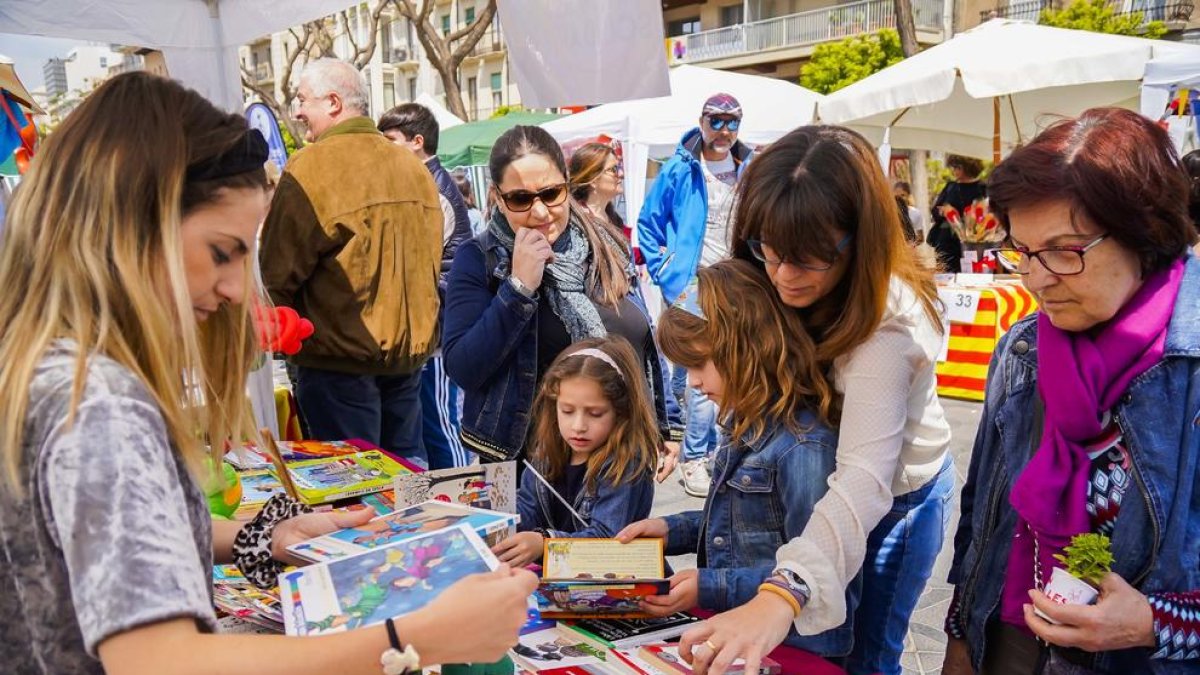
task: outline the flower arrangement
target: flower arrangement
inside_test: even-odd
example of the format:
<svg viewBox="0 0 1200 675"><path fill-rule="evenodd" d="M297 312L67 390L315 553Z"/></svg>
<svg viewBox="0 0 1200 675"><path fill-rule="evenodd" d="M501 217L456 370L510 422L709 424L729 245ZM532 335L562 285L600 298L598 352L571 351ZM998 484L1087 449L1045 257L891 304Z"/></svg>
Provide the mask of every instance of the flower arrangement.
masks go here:
<svg viewBox="0 0 1200 675"><path fill-rule="evenodd" d="M987 198L981 198L966 206L961 213L954 206L945 205L943 214L957 236L963 243L974 244L1000 242L1004 240L1006 233L996 217L990 210Z"/></svg>

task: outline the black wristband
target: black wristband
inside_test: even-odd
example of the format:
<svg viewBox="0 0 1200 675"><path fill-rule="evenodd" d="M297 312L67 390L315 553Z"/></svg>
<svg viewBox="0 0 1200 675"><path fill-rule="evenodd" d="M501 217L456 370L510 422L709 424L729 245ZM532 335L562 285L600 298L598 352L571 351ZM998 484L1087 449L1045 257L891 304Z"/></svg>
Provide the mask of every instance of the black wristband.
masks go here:
<svg viewBox="0 0 1200 675"><path fill-rule="evenodd" d="M385 625L389 641L391 648L402 652L404 648L400 641L393 619L390 617L385 620Z"/></svg>

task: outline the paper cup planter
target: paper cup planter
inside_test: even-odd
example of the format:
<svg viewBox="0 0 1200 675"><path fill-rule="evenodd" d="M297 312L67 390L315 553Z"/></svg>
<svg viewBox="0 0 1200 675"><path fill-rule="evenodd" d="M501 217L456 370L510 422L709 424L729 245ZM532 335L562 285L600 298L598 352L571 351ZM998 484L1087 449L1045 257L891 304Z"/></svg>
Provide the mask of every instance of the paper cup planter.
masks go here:
<svg viewBox="0 0 1200 675"><path fill-rule="evenodd" d="M1054 602L1058 604L1086 605L1091 604L1097 599L1099 592L1096 588L1072 575L1063 568L1054 568L1049 582L1044 589L1044 593ZM1055 624L1059 623L1035 608L1035 613L1042 618Z"/></svg>

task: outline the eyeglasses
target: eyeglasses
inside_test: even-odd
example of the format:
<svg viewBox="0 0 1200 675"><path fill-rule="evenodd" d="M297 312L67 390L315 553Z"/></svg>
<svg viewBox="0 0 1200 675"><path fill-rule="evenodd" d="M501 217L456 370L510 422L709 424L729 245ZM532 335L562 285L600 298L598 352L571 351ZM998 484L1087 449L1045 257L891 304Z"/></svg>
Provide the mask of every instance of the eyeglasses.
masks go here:
<svg viewBox="0 0 1200 675"><path fill-rule="evenodd" d="M525 212L530 210L536 201L540 201L547 207L555 207L564 203L568 195L568 183L562 183L546 187L538 191L532 191L520 189L507 192L500 191L497 187L497 192L509 210L515 212Z"/></svg>
<svg viewBox="0 0 1200 675"><path fill-rule="evenodd" d="M707 120L711 129L715 131L720 131L727 127L730 132L738 132L740 125L740 120L735 118L731 119L727 118L708 117Z"/></svg>
<svg viewBox="0 0 1200 675"><path fill-rule="evenodd" d="M1032 251L1024 247L999 248L996 252L999 263L1009 272L1021 275L1030 274L1031 259L1037 258L1047 271L1058 276L1070 276L1082 273L1085 268L1084 255L1095 246L1107 238L1107 235L1102 235L1083 246L1058 246Z"/></svg>
<svg viewBox="0 0 1200 675"><path fill-rule="evenodd" d="M787 263L805 270L820 272L831 270L835 261L816 263L818 264L790 261L784 258L777 258L770 255L764 250L764 245L760 239L748 239L746 243L752 255L759 261L771 266L778 266ZM851 235L847 234L836 246L836 251L839 256L845 249L851 240Z"/></svg>
<svg viewBox="0 0 1200 675"><path fill-rule="evenodd" d="M623 173L623 169L619 163L610 167L603 169L603 173L607 173L615 177L620 177Z"/></svg>

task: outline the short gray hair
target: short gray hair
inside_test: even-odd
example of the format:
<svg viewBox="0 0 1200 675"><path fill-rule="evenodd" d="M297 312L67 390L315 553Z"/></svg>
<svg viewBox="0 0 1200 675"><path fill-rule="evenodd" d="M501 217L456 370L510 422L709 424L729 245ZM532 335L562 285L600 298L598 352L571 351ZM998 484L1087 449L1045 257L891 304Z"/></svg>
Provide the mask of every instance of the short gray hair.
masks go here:
<svg viewBox="0 0 1200 675"><path fill-rule="evenodd" d="M369 115L369 92L366 79L362 72L346 61L334 58L322 58L308 63L302 71L301 79L307 81L315 96L323 96L333 93L338 94L345 106L357 110L363 115Z"/></svg>

